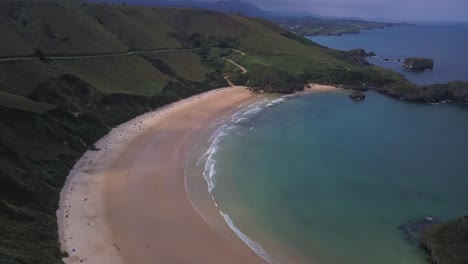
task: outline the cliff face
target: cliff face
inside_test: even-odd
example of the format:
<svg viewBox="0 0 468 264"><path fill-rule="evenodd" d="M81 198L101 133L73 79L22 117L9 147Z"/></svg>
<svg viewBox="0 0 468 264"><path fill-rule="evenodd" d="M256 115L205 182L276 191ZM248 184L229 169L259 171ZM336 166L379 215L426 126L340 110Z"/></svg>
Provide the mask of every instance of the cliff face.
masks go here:
<svg viewBox="0 0 468 264"><path fill-rule="evenodd" d="M434 59L415 57L411 57L405 59L403 67L408 70L415 71L432 70L434 67Z"/></svg>
<svg viewBox="0 0 468 264"><path fill-rule="evenodd" d="M466 264L468 259L468 215L461 218L447 223L434 225L430 227L423 233L421 241L422 246L427 250L430 255L430 262L436 264Z"/></svg>

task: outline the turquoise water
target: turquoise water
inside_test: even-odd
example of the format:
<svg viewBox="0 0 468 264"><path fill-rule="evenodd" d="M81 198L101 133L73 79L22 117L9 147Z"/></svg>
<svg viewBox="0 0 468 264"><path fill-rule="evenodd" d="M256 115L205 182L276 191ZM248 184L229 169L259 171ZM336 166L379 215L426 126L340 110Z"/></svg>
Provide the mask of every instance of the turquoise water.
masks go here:
<svg viewBox="0 0 468 264"><path fill-rule="evenodd" d="M405 74L407 78L416 83L421 84L443 83L456 80L461 80L468 81L468 53L465 48L468 47L468 23L446 23L444 24L419 24L414 27L398 27L366 31L362 31L359 35L326 36L309 37L314 41L320 44L330 47L343 50L349 50L355 48L364 48L369 51L374 51L380 56L368 59L372 63L395 70ZM398 59L402 58L420 56L432 58L435 60L435 67L433 71L428 71L416 73L403 70L401 62L382 62L382 58Z"/></svg>
<svg viewBox="0 0 468 264"><path fill-rule="evenodd" d="M189 194L206 192L206 186L198 184L196 189L190 182L203 175L223 217L239 237L260 255L272 263L367 264L425 264L425 255L416 244L408 243L400 232L399 226L410 221L431 218L448 220L468 213L468 199L465 192L468 187L468 107L451 104L430 105L409 103L384 96L371 91L367 92L367 100L361 103L350 101L347 91L316 93L287 97L265 97L259 101L236 110L223 118L206 132L211 135L216 129L207 146L205 141L193 155L191 163L197 163L187 176L190 185ZM440 83L456 80L468 80L468 24L423 24L416 27L399 27L380 30L365 31L358 35L347 35L339 37L314 37L313 40L330 47L346 50L360 47L377 52L381 57L369 59L373 63L399 71L418 84ZM410 56L423 56L435 58L436 70L417 73L403 71L399 63L381 62L381 58L403 58ZM202 201L196 208L217 228L216 219Z"/></svg>
<svg viewBox="0 0 468 264"><path fill-rule="evenodd" d="M424 264L424 255L418 248L406 242L399 233L398 226L406 221L433 216L446 220L468 213L468 199L466 195L468 184L468 139L468 107L450 104L430 105L407 103L369 91L366 102L356 103L347 98L347 92L325 92L285 98L276 104L266 106L272 99L251 106L235 117L215 135L221 135L212 146L211 158L205 167L205 177L215 186L212 192L221 211L248 237L262 246L271 262L286 263L285 255L301 256L304 263L343 264Z"/></svg>

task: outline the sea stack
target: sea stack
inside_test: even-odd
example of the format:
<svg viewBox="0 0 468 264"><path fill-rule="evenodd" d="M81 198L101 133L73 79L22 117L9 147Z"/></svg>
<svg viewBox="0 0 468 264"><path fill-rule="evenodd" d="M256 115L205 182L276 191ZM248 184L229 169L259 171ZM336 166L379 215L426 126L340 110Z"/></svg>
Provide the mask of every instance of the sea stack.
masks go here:
<svg viewBox="0 0 468 264"><path fill-rule="evenodd" d="M432 70L434 67L434 61L433 59L418 57L409 57L411 58L406 58L404 62L403 67L408 70L415 71Z"/></svg>
<svg viewBox="0 0 468 264"><path fill-rule="evenodd" d="M360 91L357 91L348 96L353 100L356 101L362 101L366 98L365 94Z"/></svg>

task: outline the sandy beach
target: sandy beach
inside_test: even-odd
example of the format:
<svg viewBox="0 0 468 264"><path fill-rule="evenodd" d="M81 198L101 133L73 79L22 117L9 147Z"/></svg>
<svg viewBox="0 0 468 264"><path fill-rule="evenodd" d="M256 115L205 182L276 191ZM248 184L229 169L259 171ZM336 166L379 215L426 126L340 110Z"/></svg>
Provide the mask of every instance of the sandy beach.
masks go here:
<svg viewBox="0 0 468 264"><path fill-rule="evenodd" d="M111 263L115 264L128 263L265 263L226 226L226 232L220 232L207 223L192 205L185 190L184 165L187 153L207 126L217 117L233 109L254 96L244 87L232 87L219 89L186 99L138 117L114 129L106 136L96 143L97 151L87 151L70 172L61 194L60 207L58 211L59 236L62 247L69 255L64 263Z"/></svg>
<svg viewBox="0 0 468 264"><path fill-rule="evenodd" d="M312 84L308 84L304 89L304 92L319 92L336 91L342 89L334 86L328 85L315 84L311 83Z"/></svg>

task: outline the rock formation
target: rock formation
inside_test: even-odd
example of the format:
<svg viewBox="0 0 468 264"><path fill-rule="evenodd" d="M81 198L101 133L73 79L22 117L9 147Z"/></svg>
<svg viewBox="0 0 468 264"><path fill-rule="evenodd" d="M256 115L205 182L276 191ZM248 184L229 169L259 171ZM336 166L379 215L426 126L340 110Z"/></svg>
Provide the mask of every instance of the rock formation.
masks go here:
<svg viewBox="0 0 468 264"><path fill-rule="evenodd" d="M432 70L434 67L434 61L435 60L426 58L418 57L411 57L405 59L403 67L408 70L415 71L419 71L428 70L426 69Z"/></svg>
<svg viewBox="0 0 468 264"><path fill-rule="evenodd" d="M464 264L468 263L468 216L464 216L456 220L454 220L444 224L436 224L429 227L422 233L421 243L422 247L427 250L430 255L429 262L435 264Z"/></svg>
<svg viewBox="0 0 468 264"><path fill-rule="evenodd" d="M347 51L348 55L352 56L353 57L363 58L366 57L372 57L376 56L376 53L371 51L368 54L365 49L359 48L355 49L354 49Z"/></svg>
<svg viewBox="0 0 468 264"><path fill-rule="evenodd" d="M366 98L365 94L360 91L357 91L348 96L353 100L358 101L362 101Z"/></svg>

